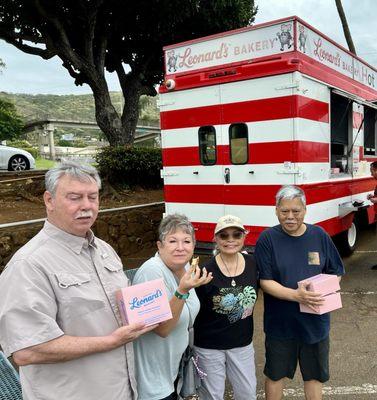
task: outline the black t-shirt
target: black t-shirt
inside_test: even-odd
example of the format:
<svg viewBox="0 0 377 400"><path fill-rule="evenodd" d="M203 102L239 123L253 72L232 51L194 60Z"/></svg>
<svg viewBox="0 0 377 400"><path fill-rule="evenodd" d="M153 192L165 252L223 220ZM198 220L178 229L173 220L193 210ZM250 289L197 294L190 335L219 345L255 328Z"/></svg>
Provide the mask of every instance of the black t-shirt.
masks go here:
<svg viewBox="0 0 377 400"><path fill-rule="evenodd" d="M338 275L344 275L344 266L337 250L330 237L321 227L306 223L306 232L300 236L292 236L286 233L279 225L269 228L261 233L255 248L255 256L259 271L259 278L265 280L273 280L288 288L297 289L297 282L322 273ZM300 312L299 303L280 299L264 293L264 330L267 337L275 339L285 340L294 339L310 344L317 343L329 336L330 324L330 317L329 313L318 315Z"/></svg>
<svg viewBox="0 0 377 400"><path fill-rule="evenodd" d="M245 260L245 266L244 271L240 275L233 277L227 277L221 271L214 257L201 267L206 267L208 272L212 272L213 278L209 284L196 288L196 292L201 304L199 313L195 320L194 327L194 344L199 347L211 349L225 350L237 347L242 347L251 343L253 336L253 310L257 297L257 271L253 255L242 254ZM231 282L233 278L236 282L236 286L232 287Z"/></svg>

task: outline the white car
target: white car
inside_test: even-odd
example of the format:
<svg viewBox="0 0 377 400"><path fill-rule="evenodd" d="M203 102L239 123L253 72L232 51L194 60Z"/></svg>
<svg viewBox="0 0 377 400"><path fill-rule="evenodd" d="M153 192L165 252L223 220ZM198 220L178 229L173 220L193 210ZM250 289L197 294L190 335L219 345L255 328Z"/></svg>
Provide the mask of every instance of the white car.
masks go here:
<svg viewBox="0 0 377 400"><path fill-rule="evenodd" d="M33 156L28 152L24 150L8 146L2 145L0 143L0 170L19 171L33 169L35 168L35 160Z"/></svg>

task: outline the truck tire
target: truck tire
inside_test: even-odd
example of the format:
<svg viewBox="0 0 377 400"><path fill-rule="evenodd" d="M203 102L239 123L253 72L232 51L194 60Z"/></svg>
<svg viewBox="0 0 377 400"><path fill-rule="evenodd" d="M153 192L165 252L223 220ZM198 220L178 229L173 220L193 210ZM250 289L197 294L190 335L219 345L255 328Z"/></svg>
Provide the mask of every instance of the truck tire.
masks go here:
<svg viewBox="0 0 377 400"><path fill-rule="evenodd" d="M358 237L358 233L359 229L356 221L353 221L349 229L343 232L336 236L335 241L339 251L342 256L350 256L354 251L356 247Z"/></svg>

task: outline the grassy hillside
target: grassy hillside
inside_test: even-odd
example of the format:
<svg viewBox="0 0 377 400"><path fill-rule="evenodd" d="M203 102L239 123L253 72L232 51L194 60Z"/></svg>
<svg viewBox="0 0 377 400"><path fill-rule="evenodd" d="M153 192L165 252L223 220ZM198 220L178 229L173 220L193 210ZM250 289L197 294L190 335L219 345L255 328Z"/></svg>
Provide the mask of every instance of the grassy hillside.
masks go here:
<svg viewBox="0 0 377 400"><path fill-rule="evenodd" d="M45 95L15 94L0 92L0 97L12 101L15 105L20 115L26 120L35 118L46 117L69 120L95 121L94 101L92 94L84 95ZM142 96L140 103L140 119L157 123L159 120L159 111L157 107L157 97L152 97ZM122 100L121 92L111 92L111 97L114 105L119 112L121 110Z"/></svg>

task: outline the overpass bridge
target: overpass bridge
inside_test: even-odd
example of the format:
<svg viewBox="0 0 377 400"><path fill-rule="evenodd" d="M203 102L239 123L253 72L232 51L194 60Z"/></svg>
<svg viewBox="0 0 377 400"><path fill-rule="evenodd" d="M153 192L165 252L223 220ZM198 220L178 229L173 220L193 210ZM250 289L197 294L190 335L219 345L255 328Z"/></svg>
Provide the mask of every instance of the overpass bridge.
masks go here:
<svg viewBox="0 0 377 400"><path fill-rule="evenodd" d="M91 129L95 129L100 130L96 122L88 121L67 120L45 117L40 118L31 119L25 123L23 130L24 133L29 133L37 131L40 150L44 152L44 146L48 145L51 159L55 159L56 154L54 142L54 132L56 127ZM139 143L151 139L159 140L161 131L159 127L154 126L138 125L135 132L134 143Z"/></svg>

